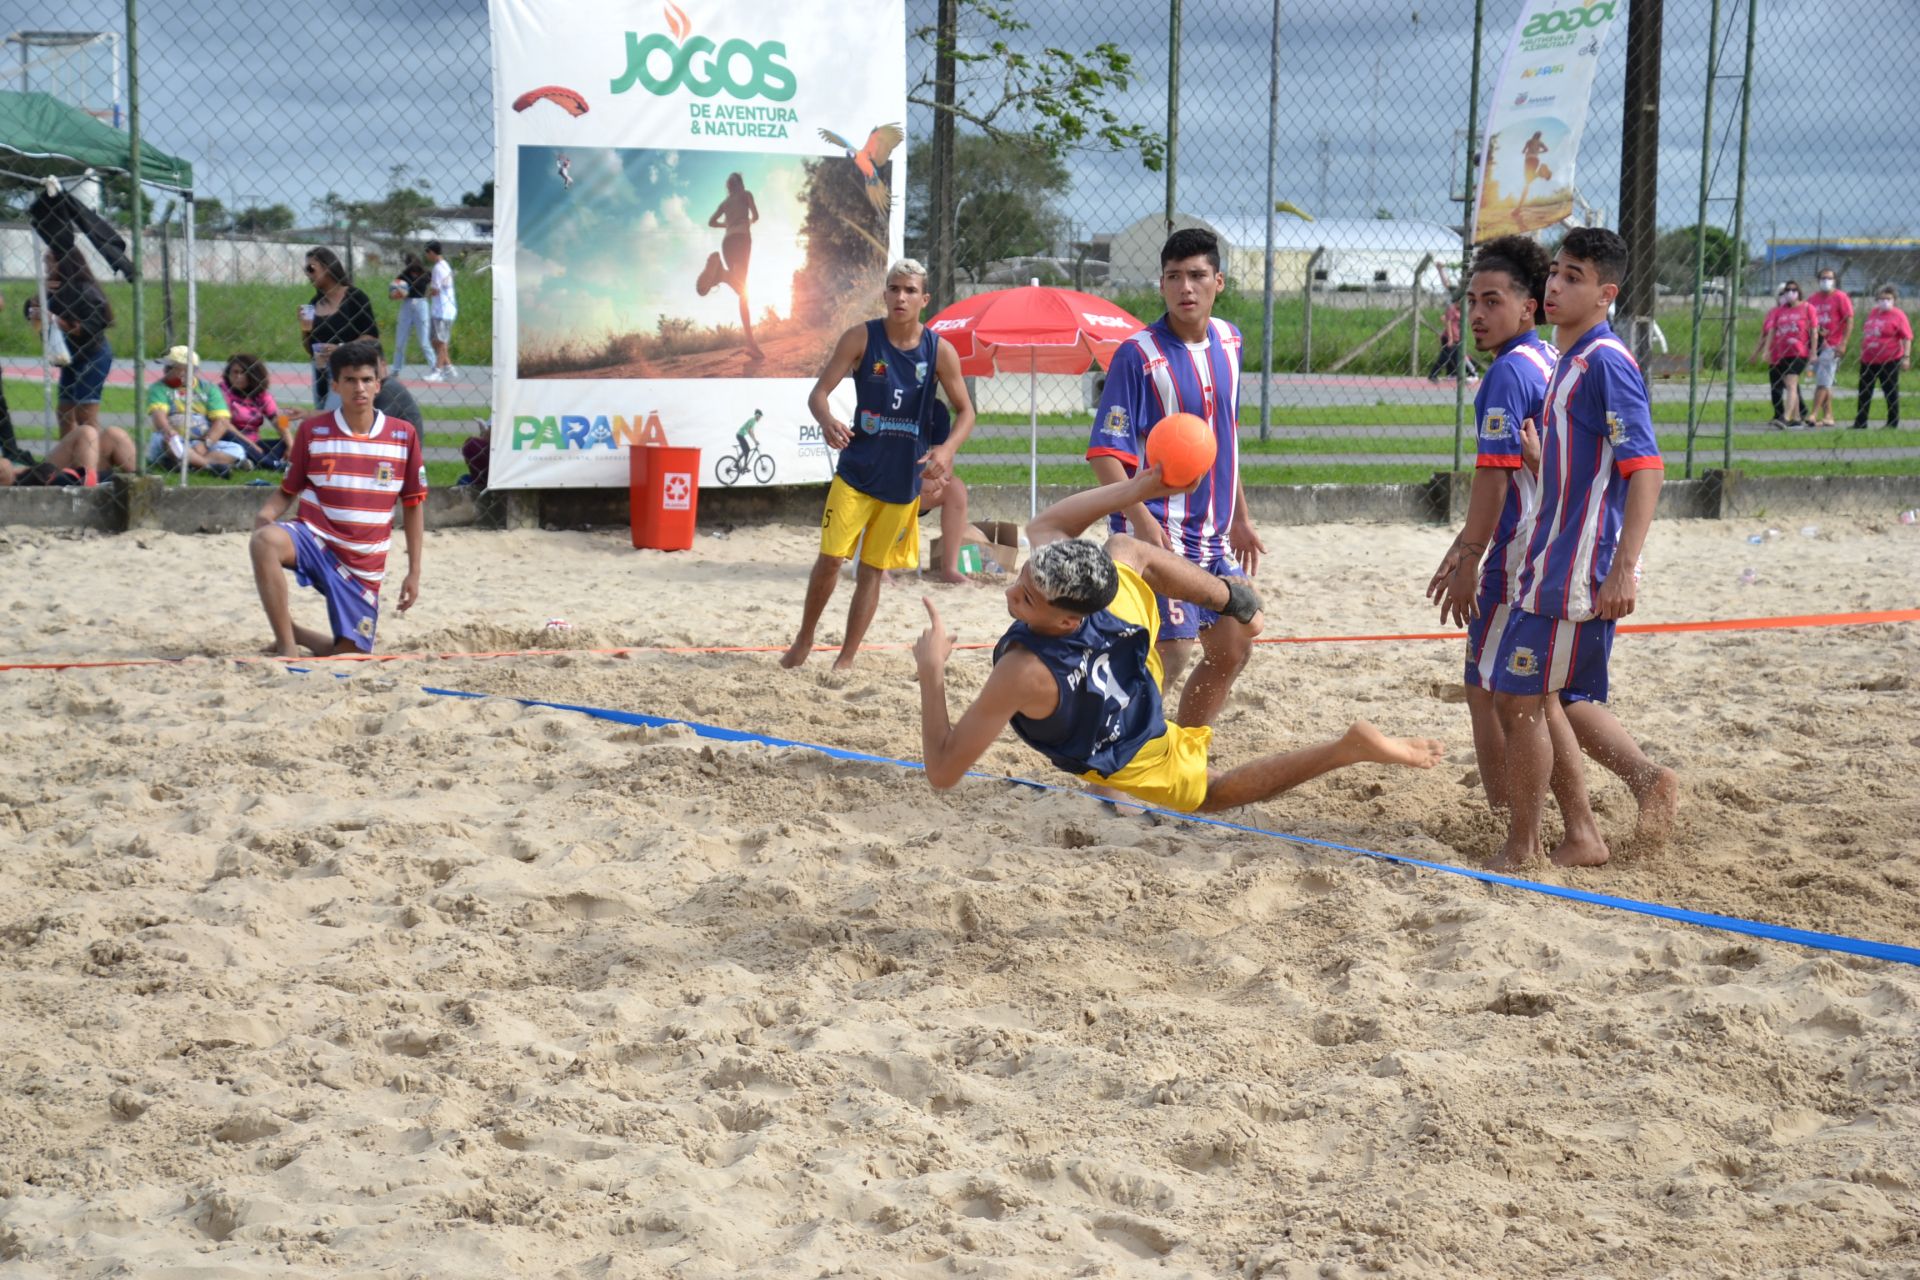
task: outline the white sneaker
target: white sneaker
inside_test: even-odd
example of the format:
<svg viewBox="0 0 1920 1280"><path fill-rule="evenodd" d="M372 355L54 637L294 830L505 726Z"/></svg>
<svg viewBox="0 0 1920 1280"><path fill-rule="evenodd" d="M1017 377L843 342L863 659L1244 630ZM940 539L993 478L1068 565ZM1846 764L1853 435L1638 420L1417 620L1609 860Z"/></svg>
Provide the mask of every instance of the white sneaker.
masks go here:
<svg viewBox="0 0 1920 1280"><path fill-rule="evenodd" d="M450 365L444 370L444 380L449 381L457 380L459 374L458 368Z"/></svg>
<svg viewBox="0 0 1920 1280"><path fill-rule="evenodd" d="M447 381L447 375L437 368L425 374L422 379L423 381L437 383Z"/></svg>

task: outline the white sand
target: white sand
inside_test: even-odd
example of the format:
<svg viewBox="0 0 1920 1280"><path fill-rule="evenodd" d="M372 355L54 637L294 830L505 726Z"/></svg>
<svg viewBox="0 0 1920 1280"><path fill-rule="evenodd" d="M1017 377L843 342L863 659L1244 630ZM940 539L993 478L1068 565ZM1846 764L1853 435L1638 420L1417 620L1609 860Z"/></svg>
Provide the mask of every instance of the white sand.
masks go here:
<svg viewBox="0 0 1920 1280"><path fill-rule="evenodd" d="M943 796L899 771L417 691L423 683L650 711L900 756L917 753L917 694L904 653L872 652L851 676L778 670L771 655L655 655L356 666L345 680L224 662L4 676L6 784L0 795L0 1275L186 1277L1399 1276L1914 1276L1920 1268L1920 970L1734 937L1251 835L1121 818L1082 798L973 781ZM1590 889L1910 944L1920 932L1920 633L1913 627L1622 638L1615 651L1616 710L1684 779L1681 830L1667 855L1549 879ZM785 643L797 615L810 532L707 537L691 555L636 554L612 536L462 533L430 536L422 605L383 624L386 649L493 648L545 641L547 616L572 620L571 644ZM1475 867L1498 842L1472 774L1456 643L1263 647L1221 721L1218 761L1332 734L1354 716L1447 740L1453 758L1430 774L1356 769L1246 813L1250 823ZM69 538L0 532L0 653L10 659L244 653L264 641L239 537ZM1749 525L1657 525L1640 616L1648 621L1910 607L1920 598L1920 529L1849 521L1754 548ZM1274 635L1436 630L1419 596L1447 534L1390 526L1271 530L1261 579ZM997 591L938 590L963 639L992 640L1005 624ZM909 641L921 624L911 585L885 595L873 640ZM1619 838L1633 822L1625 789L1590 767L1603 829ZM1005 742L987 767L1045 777L1037 758ZM987 658L955 656L953 700L977 690Z"/></svg>

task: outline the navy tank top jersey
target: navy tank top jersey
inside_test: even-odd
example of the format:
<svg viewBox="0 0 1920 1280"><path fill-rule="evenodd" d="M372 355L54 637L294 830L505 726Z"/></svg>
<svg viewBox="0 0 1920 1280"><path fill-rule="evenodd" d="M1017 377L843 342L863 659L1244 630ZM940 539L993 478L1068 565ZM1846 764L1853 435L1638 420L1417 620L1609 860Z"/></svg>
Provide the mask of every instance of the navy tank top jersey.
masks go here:
<svg viewBox="0 0 1920 1280"><path fill-rule="evenodd" d="M1015 643L1035 654L1053 675L1059 692L1059 704L1052 715L1040 721L1015 714L1011 722L1015 734L1063 770L1076 775L1092 772L1108 777L1125 767L1143 746L1166 731L1160 691L1148 668L1151 637L1149 630L1104 610L1089 615L1075 631L1064 636L1046 636L1016 622L995 646L995 662Z"/></svg>
<svg viewBox="0 0 1920 1280"><path fill-rule="evenodd" d="M918 496L920 485L918 461L928 446L923 443L933 392L939 337L926 329L914 350L897 349L886 335L884 319L867 321L867 345L860 364L853 371L858 403L848 446L841 453L836 474L850 486L885 503L907 503Z"/></svg>

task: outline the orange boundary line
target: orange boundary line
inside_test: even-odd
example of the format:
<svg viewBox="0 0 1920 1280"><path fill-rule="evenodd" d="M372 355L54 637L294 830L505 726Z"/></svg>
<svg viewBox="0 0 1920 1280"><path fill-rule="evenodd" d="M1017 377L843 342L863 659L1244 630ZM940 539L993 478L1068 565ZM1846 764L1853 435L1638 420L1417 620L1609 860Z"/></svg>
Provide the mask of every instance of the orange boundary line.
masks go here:
<svg viewBox="0 0 1920 1280"><path fill-rule="evenodd" d="M534 649L486 652L352 654L293 659L253 656L226 659L238 663L380 663L429 660L485 660L519 657L588 656L630 656L638 654L740 654L785 652L786 645L750 646L639 646L593 649ZM1623 624L1617 630L1622 634L1665 634L1835 627L1920 622L1920 609L1661 623ZM1261 637L1254 642L1261 645L1432 641L1464 639L1465 631L1364 635ZM41 671L179 665L192 659L145 659L0 663L0 671ZM863 645L868 651L904 651L912 646L902 643ZM976 650L991 648L989 641L955 645L955 649ZM816 645L813 652L834 652L838 646Z"/></svg>

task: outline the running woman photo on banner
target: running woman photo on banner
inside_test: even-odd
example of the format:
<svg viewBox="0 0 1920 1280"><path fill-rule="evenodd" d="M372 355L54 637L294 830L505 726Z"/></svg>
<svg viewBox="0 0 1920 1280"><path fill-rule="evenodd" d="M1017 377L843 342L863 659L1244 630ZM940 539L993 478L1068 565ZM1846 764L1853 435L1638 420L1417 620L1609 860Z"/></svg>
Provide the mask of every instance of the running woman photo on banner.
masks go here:
<svg viewBox="0 0 1920 1280"><path fill-rule="evenodd" d="M904 226L905 11L898 5L846 7L813 0L770 6L737 0L642 7L597 0L493 0L497 149L494 487L626 486L629 447L645 442L703 449L708 484L742 421L761 412L760 465L732 472L731 484L820 483L830 474L828 451L805 404L809 386L839 334L863 315L888 261L899 255Z"/></svg>
<svg viewBox="0 0 1920 1280"><path fill-rule="evenodd" d="M1561 221L1572 213L1575 202L1575 160L1585 125L1596 68L1611 29L1626 18L1628 0L1525 0L1509 42L1492 95L1474 217L1473 241L1479 244L1503 235L1532 233Z"/></svg>

